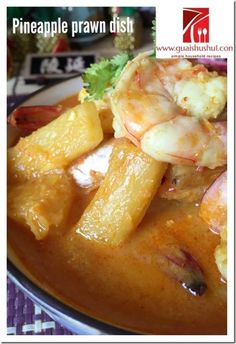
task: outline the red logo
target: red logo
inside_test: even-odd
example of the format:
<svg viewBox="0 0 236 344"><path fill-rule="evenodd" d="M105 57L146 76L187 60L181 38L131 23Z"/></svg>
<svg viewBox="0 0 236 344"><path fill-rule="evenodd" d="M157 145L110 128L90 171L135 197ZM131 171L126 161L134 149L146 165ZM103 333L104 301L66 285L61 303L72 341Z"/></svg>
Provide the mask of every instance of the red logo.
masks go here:
<svg viewBox="0 0 236 344"><path fill-rule="evenodd" d="M183 42L190 43L205 43L209 42L209 8L184 8L183 11Z"/></svg>

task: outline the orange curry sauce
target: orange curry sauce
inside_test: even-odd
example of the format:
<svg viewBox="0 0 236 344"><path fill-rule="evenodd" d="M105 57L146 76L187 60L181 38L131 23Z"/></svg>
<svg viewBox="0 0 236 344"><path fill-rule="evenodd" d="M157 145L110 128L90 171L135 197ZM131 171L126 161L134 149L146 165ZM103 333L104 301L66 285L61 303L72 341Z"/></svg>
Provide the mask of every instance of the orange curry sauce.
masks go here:
<svg viewBox="0 0 236 344"><path fill-rule="evenodd" d="M214 251L219 242L219 236L213 234L198 216L199 208L194 204L155 198L148 210L142 222L137 229L124 244L116 248L112 248L104 244L87 240L76 233L73 226L78 220L94 193L86 194L77 190L75 185L76 202L73 204L67 224L62 229L50 232L47 238L41 241L37 241L29 230L21 227L10 221L8 227L8 239L9 245L37 283L44 289L69 305L91 316L116 326L132 330L139 333L158 334L226 334L226 284L222 282L214 258ZM182 248L191 253L202 269L207 286L206 292L201 296L193 296L187 291L175 280L166 275L159 267L155 259L155 254L159 246L169 243L173 240L179 243ZM78 103L77 96L73 96L60 102L65 108L74 106Z"/></svg>

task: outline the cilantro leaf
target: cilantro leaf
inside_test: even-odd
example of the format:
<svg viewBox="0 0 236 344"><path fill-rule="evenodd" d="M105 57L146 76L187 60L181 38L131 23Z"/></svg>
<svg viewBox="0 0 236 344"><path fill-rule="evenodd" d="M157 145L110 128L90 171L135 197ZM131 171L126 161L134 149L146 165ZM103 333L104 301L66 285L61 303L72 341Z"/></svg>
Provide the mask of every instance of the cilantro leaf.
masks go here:
<svg viewBox="0 0 236 344"><path fill-rule="evenodd" d="M101 99L104 95L107 90L111 88L115 87L116 84L124 67L127 63L133 56L125 52L119 54L115 56L111 59L102 59L99 63L91 64L89 68L84 72L83 79L86 84L85 86L89 94L89 99Z"/></svg>
<svg viewBox="0 0 236 344"><path fill-rule="evenodd" d="M129 60L130 60L134 57L132 55L127 53L128 52L123 52L125 53L121 53L115 56L111 59L111 62L113 66L115 73L114 71L114 75L112 79L112 83L115 84L118 80L123 69Z"/></svg>
<svg viewBox="0 0 236 344"><path fill-rule="evenodd" d="M87 89L91 97L91 98L98 99L102 98L104 94L105 90L109 85L110 82L113 75L112 65L111 64L109 60L105 59L104 59L99 62L100 63L93 64L88 68L84 74L83 78L84 82L88 84Z"/></svg>

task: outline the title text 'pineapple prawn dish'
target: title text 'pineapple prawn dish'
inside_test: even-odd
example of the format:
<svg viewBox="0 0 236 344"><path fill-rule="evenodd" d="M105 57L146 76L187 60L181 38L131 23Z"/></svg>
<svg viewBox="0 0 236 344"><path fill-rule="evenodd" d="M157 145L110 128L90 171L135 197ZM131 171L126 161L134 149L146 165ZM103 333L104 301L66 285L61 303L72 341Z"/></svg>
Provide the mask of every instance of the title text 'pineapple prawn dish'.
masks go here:
<svg viewBox="0 0 236 344"><path fill-rule="evenodd" d="M124 53L90 66L84 76L84 87L79 93L54 105L22 106L13 111L8 120L10 126L16 127L21 137L16 144L8 149L8 235L9 249L17 258L17 264L29 272L30 278L48 292L72 307L96 319L137 333L156 334L226 334L227 280L227 84L226 64L223 60L220 66L213 59L204 64L184 59L158 60L148 52L140 54L134 58Z"/></svg>

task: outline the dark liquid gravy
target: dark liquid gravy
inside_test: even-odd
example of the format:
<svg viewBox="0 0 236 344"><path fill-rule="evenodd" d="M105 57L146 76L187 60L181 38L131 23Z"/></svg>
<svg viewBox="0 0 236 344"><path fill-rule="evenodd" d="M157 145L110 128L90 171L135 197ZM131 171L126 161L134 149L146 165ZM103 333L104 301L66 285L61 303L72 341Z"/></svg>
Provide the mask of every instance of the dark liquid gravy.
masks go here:
<svg viewBox="0 0 236 344"><path fill-rule="evenodd" d="M83 195L75 202L67 225L63 230L51 231L49 236L41 242L35 240L33 235L25 228L21 228L13 223L9 222L8 238L9 244L25 266L43 288L73 307L91 316L117 326L143 333L158 334L226 334L226 285L222 282L214 260L214 251L219 242L219 236L212 234L198 216L198 208L192 204L164 200L156 198L152 203L145 217L139 227L121 247L113 248L100 243L87 240L77 234L73 225L77 222L88 201L88 196ZM194 296L190 294L176 281L162 271L155 260L155 254L161 245L170 243L174 240L197 260L203 271L208 289L203 296Z"/></svg>

